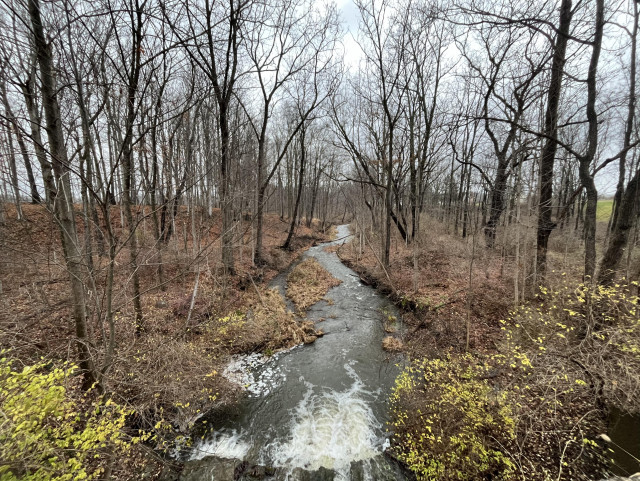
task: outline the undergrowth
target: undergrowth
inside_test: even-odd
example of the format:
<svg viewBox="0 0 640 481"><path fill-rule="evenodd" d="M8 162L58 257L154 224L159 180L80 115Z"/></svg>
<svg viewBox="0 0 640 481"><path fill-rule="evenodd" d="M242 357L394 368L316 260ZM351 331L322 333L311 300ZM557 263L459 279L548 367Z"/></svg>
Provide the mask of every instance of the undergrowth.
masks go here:
<svg viewBox="0 0 640 481"><path fill-rule="evenodd" d="M395 455L422 480L520 479L525 480L585 480L607 475L610 467L609 451L598 439L606 431L605 417L608 406L615 406L627 412L639 412L640 366L640 325L635 282L607 287L565 282L554 288L541 288L540 295L532 302L514 310L501 322L504 338L493 354L448 354L440 358L415 360L398 377L391 399Z"/></svg>
<svg viewBox="0 0 640 481"><path fill-rule="evenodd" d="M404 463L422 480L456 480L479 479L490 475L499 476L492 479L507 479L514 469L513 463L501 449L502 445L511 442L514 436L514 422L510 400L506 392L495 392L483 377L486 373L486 367L477 363L471 355L453 357L449 355L441 359L425 359L413 362L398 378L391 397L395 446L394 451L398 459Z"/></svg>
<svg viewBox="0 0 640 481"><path fill-rule="evenodd" d="M78 368L69 362L57 366L45 361L18 369L13 361L4 356L0 361L0 411L2 418L0 425L0 481L57 481L98 479L109 467L109 460L115 455L122 456L138 443L149 440L151 434L127 435L124 430L126 419L133 412L109 400L91 399L89 394L74 398L72 385L78 382Z"/></svg>

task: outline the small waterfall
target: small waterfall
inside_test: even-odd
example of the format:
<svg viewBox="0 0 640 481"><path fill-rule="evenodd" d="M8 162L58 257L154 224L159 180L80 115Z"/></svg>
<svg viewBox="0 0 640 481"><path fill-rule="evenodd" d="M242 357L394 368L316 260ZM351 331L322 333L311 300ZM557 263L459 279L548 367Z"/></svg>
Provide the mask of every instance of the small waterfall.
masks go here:
<svg viewBox="0 0 640 481"><path fill-rule="evenodd" d="M345 368L354 380L353 385L344 392L326 391L319 394L314 393L313 386L309 385L307 392L292 414L289 437L282 439L278 439L266 447L267 459L271 460L274 466L288 469L301 468L314 471L322 467L334 470L337 476L336 480L347 480L352 462L370 459L381 454L385 440L382 436L382 426L377 422L371 409L365 398L374 395L363 389L363 385L351 366L347 364Z"/></svg>
<svg viewBox="0 0 640 481"><path fill-rule="evenodd" d="M216 432L205 441L197 446L193 451L191 457L192 460L198 460L209 456L213 456L226 459L243 459L249 450L250 444L246 441L235 431L225 431Z"/></svg>

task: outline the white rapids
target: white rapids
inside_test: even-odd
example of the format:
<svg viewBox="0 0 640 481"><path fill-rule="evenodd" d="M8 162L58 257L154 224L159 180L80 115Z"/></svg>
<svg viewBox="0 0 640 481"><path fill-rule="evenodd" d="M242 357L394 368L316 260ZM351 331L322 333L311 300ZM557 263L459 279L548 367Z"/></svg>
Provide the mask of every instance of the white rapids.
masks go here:
<svg viewBox="0 0 640 481"><path fill-rule="evenodd" d="M220 480L239 476L243 480L242 469L256 467L273 470L272 480L331 479L338 481L387 481L406 480L405 476L384 453L389 446L389 434L385 428L388 396L399 370L394 359L381 348L382 340L386 334L383 325L389 314L396 312L393 304L370 287L361 283L357 274L343 264L334 251L324 250L327 246L341 244L349 233L348 226L339 226L338 241L311 247L303 256L314 258L342 283L328 292L325 300L312 305L307 312L307 319L320 323L325 335L312 344L302 346L268 357L256 354L235 357L224 371L224 377L240 386L246 393L238 405L210 412L203 428L203 440L190 450L192 473L187 481L211 481L212 470L221 470L230 475L213 476ZM285 291L287 272L279 275L271 284ZM229 469L225 471L216 459L223 459Z"/></svg>
<svg viewBox="0 0 640 481"><path fill-rule="evenodd" d="M250 447L249 443L242 439L239 433L232 431L221 431L214 434L205 441L198 445L192 452L191 459L196 460L204 458L208 456L215 456L227 459L242 459L247 453Z"/></svg>
<svg viewBox="0 0 640 481"><path fill-rule="evenodd" d="M347 390L342 392L328 391L314 395L312 386L308 386L308 391L292 414L289 436L282 440L276 440L265 448L274 466L290 469L301 468L312 471L322 467L335 470L339 479L347 479L351 463L372 458L382 453L385 439L379 435L383 429L376 420L370 407L363 397L373 395L364 390L352 367L344 365L355 383Z"/></svg>

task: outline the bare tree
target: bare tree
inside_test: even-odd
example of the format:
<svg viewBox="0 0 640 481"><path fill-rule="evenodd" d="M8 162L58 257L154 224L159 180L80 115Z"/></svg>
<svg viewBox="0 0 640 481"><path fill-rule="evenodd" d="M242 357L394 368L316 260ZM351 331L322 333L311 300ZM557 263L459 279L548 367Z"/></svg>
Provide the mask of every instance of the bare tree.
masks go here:
<svg viewBox="0 0 640 481"><path fill-rule="evenodd" d="M51 44L46 41L41 16L39 0L28 0L28 9L34 44L40 70L41 86L47 133L55 178L57 182L57 189L53 197L54 215L60 231L63 250L72 290L73 308L73 317L75 322L76 342L79 360L79 365L83 372L85 389L90 388L97 380L94 364L89 349L89 341L87 327L87 313L84 283L86 274L75 221L70 178L71 172L67 155L57 94L57 89L51 50Z"/></svg>
<svg viewBox="0 0 640 481"><path fill-rule="evenodd" d="M540 157L539 180L539 207L537 228L536 269L538 280L544 279L546 273L548 241L555 224L552 220L552 206L554 171L555 157L558 145L558 115L567 46L573 13L572 8L572 0L561 0L559 21L553 50L550 81L547 93L547 104L545 114L543 133L545 140Z"/></svg>
<svg viewBox="0 0 640 481"><path fill-rule="evenodd" d="M637 2L632 2L633 8L633 25L630 34L631 41L629 71L629 89L627 105L627 114L624 129L624 135L622 148L619 154L619 178L614 199L614 206L612 216L610 238L600 264L598 272L598 282L604 284L610 284L614 278L622 257L623 250L628 246L630 232L636 219L638 200L638 184L640 180L640 169L636 168L636 172L631 177L626 186L624 185L626 172L628 154L632 147L632 136L635 130L636 102L636 61L639 14Z"/></svg>

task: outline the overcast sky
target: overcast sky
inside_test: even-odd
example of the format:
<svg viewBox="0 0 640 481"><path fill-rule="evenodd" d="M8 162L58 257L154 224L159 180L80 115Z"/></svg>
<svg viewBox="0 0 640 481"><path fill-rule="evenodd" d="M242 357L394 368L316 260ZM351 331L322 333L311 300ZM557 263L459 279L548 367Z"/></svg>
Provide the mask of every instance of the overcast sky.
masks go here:
<svg viewBox="0 0 640 481"><path fill-rule="evenodd" d="M344 61L346 66L351 69L356 69L363 56L361 49L356 40L358 32L359 11L352 0L336 0L336 4L343 23L344 33L342 41L344 48ZM617 180L617 175L618 168L617 163L612 163L597 175L595 179L600 198L607 196L612 196L615 192Z"/></svg>
<svg viewBox="0 0 640 481"><path fill-rule="evenodd" d="M336 4L342 19L345 32L342 42L343 42L345 54L344 55L345 64L351 68L356 68L362 56L361 50L355 39L357 35L359 14L357 8L352 0L337 0Z"/></svg>

